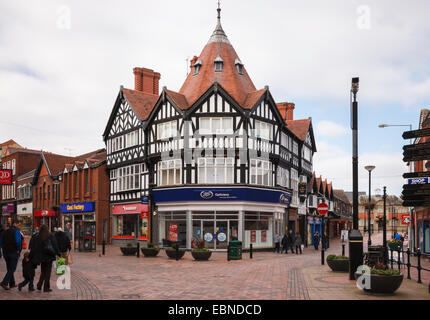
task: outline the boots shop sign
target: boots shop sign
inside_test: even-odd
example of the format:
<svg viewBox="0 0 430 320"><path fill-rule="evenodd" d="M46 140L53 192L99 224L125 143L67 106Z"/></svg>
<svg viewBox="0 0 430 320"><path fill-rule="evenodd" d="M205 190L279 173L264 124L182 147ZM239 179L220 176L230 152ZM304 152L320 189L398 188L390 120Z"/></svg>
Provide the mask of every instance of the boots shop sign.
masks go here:
<svg viewBox="0 0 430 320"><path fill-rule="evenodd" d="M12 170L10 169L0 169L0 185L12 185Z"/></svg>

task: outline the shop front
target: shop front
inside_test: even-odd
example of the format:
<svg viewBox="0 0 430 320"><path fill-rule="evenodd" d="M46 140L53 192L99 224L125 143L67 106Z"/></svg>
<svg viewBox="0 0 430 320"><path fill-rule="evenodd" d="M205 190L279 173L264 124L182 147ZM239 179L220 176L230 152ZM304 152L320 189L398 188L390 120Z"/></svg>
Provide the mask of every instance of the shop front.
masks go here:
<svg viewBox="0 0 430 320"><path fill-rule="evenodd" d="M322 227L321 229L322 225L321 221L322 221L321 217L309 216L308 215L307 226L308 227L307 234L308 237L307 240L308 245L312 245L314 244L313 240L313 236L318 230L319 235L321 235Z"/></svg>
<svg viewBox="0 0 430 320"><path fill-rule="evenodd" d="M418 231L418 244L420 249L423 254L430 255L430 219L422 219L424 220L417 221Z"/></svg>
<svg viewBox="0 0 430 320"><path fill-rule="evenodd" d="M16 208L15 203L8 203L2 205L2 211L1 224L5 225L6 226L10 226L14 217L15 217L16 213Z"/></svg>
<svg viewBox="0 0 430 320"><path fill-rule="evenodd" d="M274 234L284 229L284 217L292 196L288 193L276 190L242 187L216 188L173 188L157 189L153 191L154 199L158 214L158 241L160 245L167 246L172 242L178 242L180 246L188 249L192 248L196 240L200 239L204 240L205 247L212 250L226 250L229 241L236 240L242 241L244 248L249 248L252 243L254 248L273 248Z"/></svg>
<svg viewBox="0 0 430 320"><path fill-rule="evenodd" d="M62 225L65 232L67 233L73 244L73 249L81 251L96 251L96 229L95 206L95 202L83 202L81 203L69 203L60 205L60 211L62 215Z"/></svg>
<svg viewBox="0 0 430 320"><path fill-rule="evenodd" d="M59 227L58 220L58 211L56 210L50 209L46 209L44 210L35 210L33 214L33 226L34 230L36 228L40 229L41 224L42 225L47 225L50 231L53 232L55 227Z"/></svg>
<svg viewBox="0 0 430 320"><path fill-rule="evenodd" d="M17 207L17 218L19 225L20 230L22 231L25 236L30 236L32 233L32 227L33 221L32 223L33 213L33 206L32 201L28 203L18 204Z"/></svg>
<svg viewBox="0 0 430 320"><path fill-rule="evenodd" d="M149 217L148 204L132 203L128 204L113 205L112 212L113 237L114 243L118 243L122 240L134 240L149 241Z"/></svg>

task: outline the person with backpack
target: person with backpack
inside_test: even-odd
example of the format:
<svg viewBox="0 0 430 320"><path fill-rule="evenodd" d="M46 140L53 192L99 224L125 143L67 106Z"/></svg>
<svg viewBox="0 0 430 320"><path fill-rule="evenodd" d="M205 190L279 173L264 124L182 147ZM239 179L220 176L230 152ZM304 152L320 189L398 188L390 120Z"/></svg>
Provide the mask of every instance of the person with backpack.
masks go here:
<svg viewBox="0 0 430 320"><path fill-rule="evenodd" d="M2 249L4 258L6 262L7 272L0 285L3 289L8 290L12 288L16 287L14 275L17 267L18 261L22 248L22 235L20 231L17 227L17 222L13 220L11 226L7 230L2 233L0 240L0 245Z"/></svg>
<svg viewBox="0 0 430 320"><path fill-rule="evenodd" d="M62 258L66 259L66 266L68 263L68 257L69 253L71 250L71 245L70 240L66 233L61 229L63 228L57 228L57 233L56 231L55 236L58 246L58 248Z"/></svg>
<svg viewBox="0 0 430 320"><path fill-rule="evenodd" d="M37 289L41 291L43 286L43 292L51 292L50 285L50 280L52 269L52 262L56 260L56 256L60 256L60 255L56 239L49 231L48 226L42 225L38 234L34 236L31 242L30 249L30 259L34 265L41 265L41 274L39 280L37 284Z"/></svg>

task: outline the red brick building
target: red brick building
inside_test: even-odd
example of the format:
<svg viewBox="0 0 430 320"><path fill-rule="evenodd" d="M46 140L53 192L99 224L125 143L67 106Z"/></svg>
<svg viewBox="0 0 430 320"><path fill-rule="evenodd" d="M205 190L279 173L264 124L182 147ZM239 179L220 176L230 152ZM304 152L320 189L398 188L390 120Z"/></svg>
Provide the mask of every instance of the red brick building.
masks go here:
<svg viewBox="0 0 430 320"><path fill-rule="evenodd" d="M102 244L104 231L106 232L106 240L109 244L111 239L109 212L109 179L106 166L106 149L101 149L72 159L65 164L62 171L60 202L61 224L65 232L69 232L72 237L74 248L83 251L91 251L95 249L95 244Z"/></svg>
<svg viewBox="0 0 430 320"><path fill-rule="evenodd" d="M9 186L3 186L1 192L1 214L2 212L1 221L2 224L10 224L11 220L17 218L17 188L18 186L16 178L36 168L41 158L41 151L18 148L13 148L9 146L7 152L2 158L2 163L1 165L3 169L11 169L13 176L13 184Z"/></svg>
<svg viewBox="0 0 430 320"><path fill-rule="evenodd" d="M36 169L34 169L20 176L18 176L16 180L17 184L17 190L16 194L17 200L17 217L19 224L19 228L26 236L30 236L32 232L33 226L33 214L32 189L32 185L36 171Z"/></svg>

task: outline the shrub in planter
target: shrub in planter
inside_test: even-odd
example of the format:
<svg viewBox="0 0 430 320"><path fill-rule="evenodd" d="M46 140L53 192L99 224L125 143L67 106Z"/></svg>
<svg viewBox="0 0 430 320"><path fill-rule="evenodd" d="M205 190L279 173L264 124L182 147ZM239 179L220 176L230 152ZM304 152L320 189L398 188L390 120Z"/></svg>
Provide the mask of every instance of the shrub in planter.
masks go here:
<svg viewBox="0 0 430 320"><path fill-rule="evenodd" d="M349 258L345 256L339 256L335 255L331 254L333 255L328 255L326 259L328 266L333 270L331 271L342 272L348 272L349 270Z"/></svg>
<svg viewBox="0 0 430 320"><path fill-rule="evenodd" d="M155 245L151 243L148 243L147 248L141 248L141 250L142 254L146 257L153 257L157 256L160 250L159 246Z"/></svg>
<svg viewBox="0 0 430 320"><path fill-rule="evenodd" d="M207 261L211 257L212 251L204 247L205 243L204 240L200 239L199 239L197 243L197 247L192 250L191 253L194 259L198 261Z"/></svg>
<svg viewBox="0 0 430 320"><path fill-rule="evenodd" d="M165 251L167 256L171 259L180 259L184 256L185 252L185 250L184 249L180 249L178 244L177 243L173 243L169 249L168 247Z"/></svg>
<svg viewBox="0 0 430 320"><path fill-rule="evenodd" d="M403 245L403 242L401 240L397 240L393 239L393 240L388 241L388 245L391 250L396 251L401 250Z"/></svg>
<svg viewBox="0 0 430 320"><path fill-rule="evenodd" d="M128 256L136 255L137 253L137 247L133 246L133 244L131 243L127 243L126 247L121 247L120 249L123 254L123 255Z"/></svg>
<svg viewBox="0 0 430 320"><path fill-rule="evenodd" d="M370 281L370 289L363 289L365 292L383 294L391 294L395 292L400 286L403 280L403 274L401 274L400 270L388 269L387 266L381 263L375 264L375 267L371 268ZM354 277L357 279L362 275L356 272Z"/></svg>

